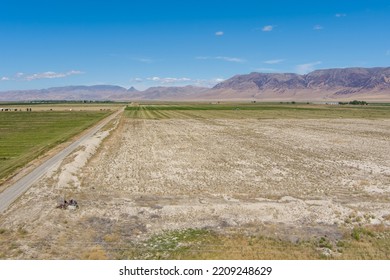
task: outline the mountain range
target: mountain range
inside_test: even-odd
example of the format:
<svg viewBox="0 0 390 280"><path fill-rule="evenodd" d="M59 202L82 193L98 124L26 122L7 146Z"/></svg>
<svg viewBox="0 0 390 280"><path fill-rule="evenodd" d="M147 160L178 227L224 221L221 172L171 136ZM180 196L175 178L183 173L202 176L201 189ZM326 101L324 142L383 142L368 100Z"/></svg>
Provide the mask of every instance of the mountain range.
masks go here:
<svg viewBox="0 0 390 280"><path fill-rule="evenodd" d="M143 91L139 91L132 87L128 89L119 86L109 85L55 87L38 90L20 90L0 92L0 101L62 100L109 100L118 101L141 100L248 100L281 101L287 100L304 101L339 100L360 99L390 101L390 67L384 68L377 67L375 68L345 68L316 70L304 75L292 73L259 73L255 72L248 74L234 76L210 88L192 86L176 87L151 87Z"/></svg>

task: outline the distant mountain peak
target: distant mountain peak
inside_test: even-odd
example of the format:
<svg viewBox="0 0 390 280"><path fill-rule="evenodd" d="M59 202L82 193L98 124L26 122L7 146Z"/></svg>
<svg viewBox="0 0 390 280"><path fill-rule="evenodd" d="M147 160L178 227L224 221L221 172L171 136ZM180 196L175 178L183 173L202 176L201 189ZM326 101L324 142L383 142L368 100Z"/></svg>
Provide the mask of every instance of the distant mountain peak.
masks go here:
<svg viewBox="0 0 390 280"><path fill-rule="evenodd" d="M138 90L132 86L126 91L131 92L137 92Z"/></svg>

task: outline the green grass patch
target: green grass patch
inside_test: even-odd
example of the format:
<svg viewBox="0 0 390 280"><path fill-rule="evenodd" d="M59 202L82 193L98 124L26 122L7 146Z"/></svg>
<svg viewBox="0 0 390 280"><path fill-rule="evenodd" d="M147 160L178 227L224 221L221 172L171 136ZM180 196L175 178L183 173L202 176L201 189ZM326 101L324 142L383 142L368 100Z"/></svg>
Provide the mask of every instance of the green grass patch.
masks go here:
<svg viewBox="0 0 390 280"><path fill-rule="evenodd" d="M351 233L352 238L357 241L360 241L363 237L364 236L374 237L374 233L368 229L367 228L359 227L354 227Z"/></svg>
<svg viewBox="0 0 390 280"><path fill-rule="evenodd" d="M57 145L68 140L73 136L81 132L109 114L105 112L86 111L80 112L68 112L0 112L0 181L8 176L16 170L35 158Z"/></svg>

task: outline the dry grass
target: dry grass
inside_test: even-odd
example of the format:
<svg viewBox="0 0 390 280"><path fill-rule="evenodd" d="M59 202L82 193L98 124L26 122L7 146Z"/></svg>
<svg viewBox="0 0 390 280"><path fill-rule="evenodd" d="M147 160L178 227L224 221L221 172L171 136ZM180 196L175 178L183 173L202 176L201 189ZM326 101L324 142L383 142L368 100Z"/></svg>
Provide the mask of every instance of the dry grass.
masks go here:
<svg viewBox="0 0 390 280"><path fill-rule="evenodd" d="M250 236L238 233L229 235L224 235L206 230L198 230L190 229L163 233L163 234L155 236L140 244L134 244L130 247L119 252L117 257L128 259L229 259L245 260L248 259L261 259L282 260L295 259L299 260L312 259L389 259L390 255L390 228L378 227L360 228L345 232L345 236L339 240L330 240L326 237L311 238L310 240L305 240L294 242L262 236ZM360 237L358 241L355 237L356 230L360 232Z"/></svg>
<svg viewBox="0 0 390 280"><path fill-rule="evenodd" d="M83 259L90 260L104 260L108 259L106 254L103 248L99 246L97 246L95 247L90 249L86 252L84 253L83 258Z"/></svg>

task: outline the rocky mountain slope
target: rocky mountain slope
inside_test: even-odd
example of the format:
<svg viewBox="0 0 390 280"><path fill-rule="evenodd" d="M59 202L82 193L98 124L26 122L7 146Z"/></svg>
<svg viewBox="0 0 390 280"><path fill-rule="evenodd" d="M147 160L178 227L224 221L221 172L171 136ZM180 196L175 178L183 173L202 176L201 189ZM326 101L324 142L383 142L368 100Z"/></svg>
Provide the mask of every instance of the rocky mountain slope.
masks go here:
<svg viewBox="0 0 390 280"><path fill-rule="evenodd" d="M369 98L381 98L390 99L390 67L388 68L355 68L333 69L316 70L305 75L301 75L292 73L252 73L245 75L237 75L214 86L209 97L213 95L226 96L233 98L240 96L242 98L271 99L289 99L291 98L311 100L322 99L338 99L354 97L354 95Z"/></svg>
<svg viewBox="0 0 390 280"><path fill-rule="evenodd" d="M116 101L139 100L266 100L294 100L298 101L303 100L313 101L318 100L334 100L361 99L390 101L390 68L378 68L352 68L316 70L305 75L290 73L259 73L255 72L244 75L237 75L218 84L211 88L190 86L180 87L152 87L140 92L133 87L128 89L118 86L109 85L57 87L39 90L25 90L0 92L0 101L60 100L112 100Z"/></svg>

